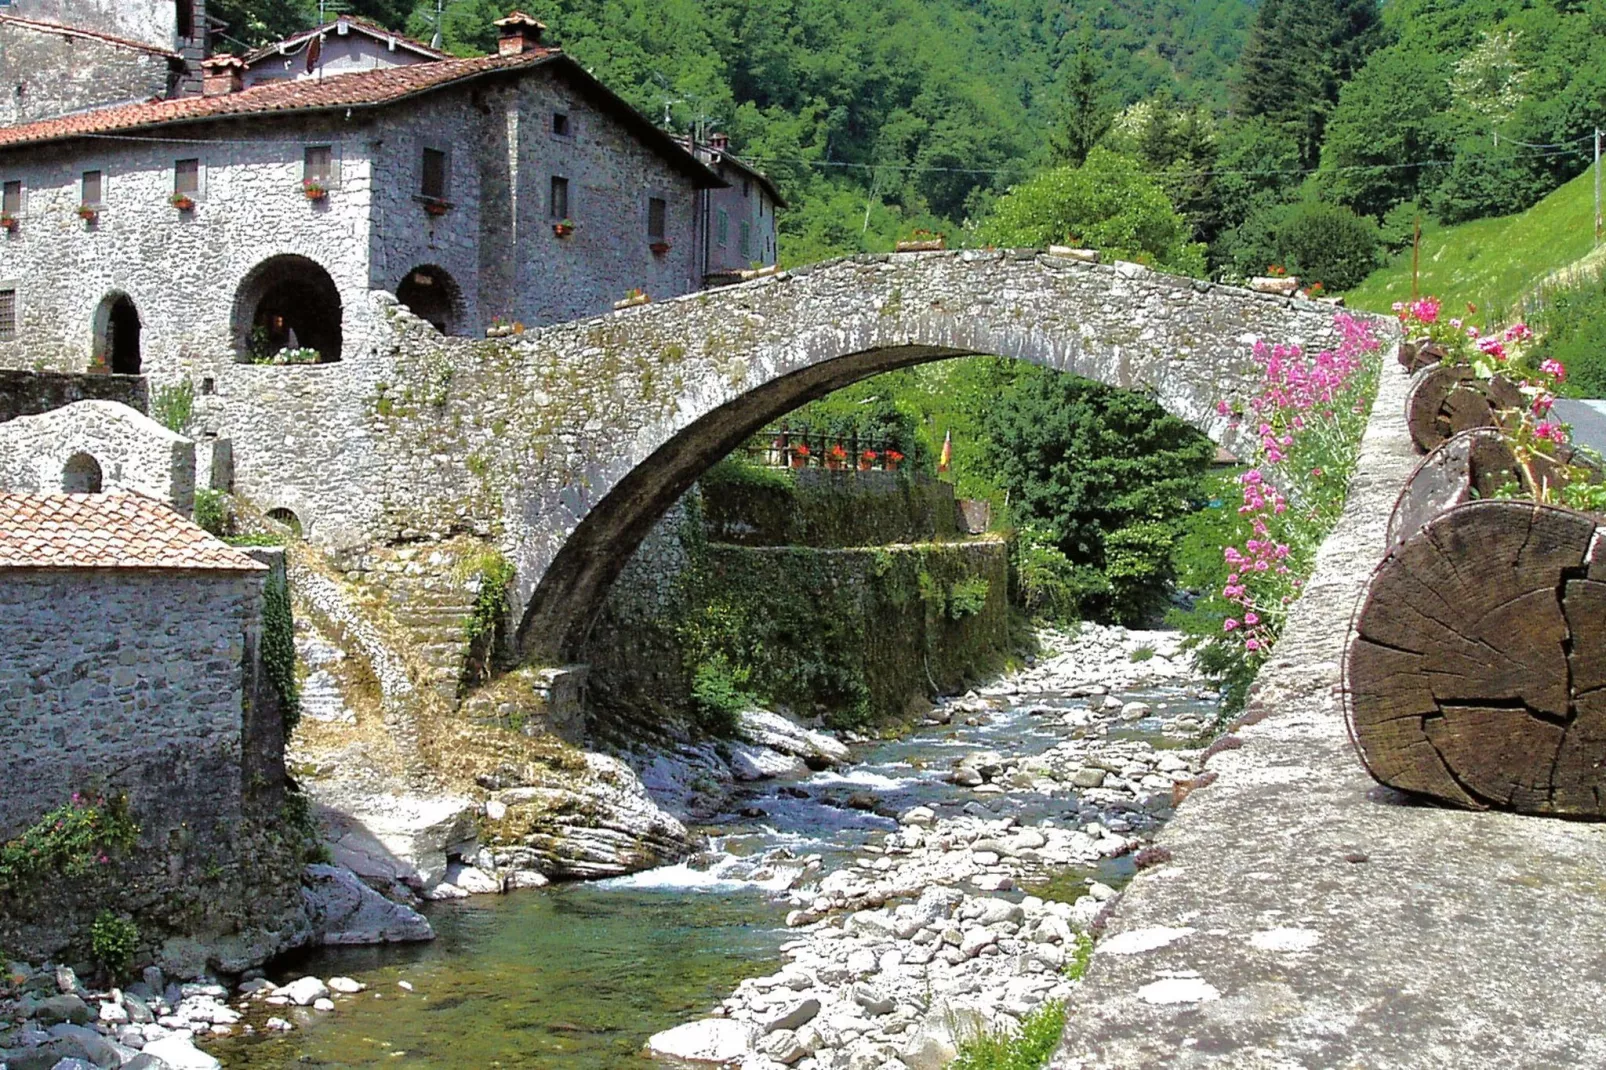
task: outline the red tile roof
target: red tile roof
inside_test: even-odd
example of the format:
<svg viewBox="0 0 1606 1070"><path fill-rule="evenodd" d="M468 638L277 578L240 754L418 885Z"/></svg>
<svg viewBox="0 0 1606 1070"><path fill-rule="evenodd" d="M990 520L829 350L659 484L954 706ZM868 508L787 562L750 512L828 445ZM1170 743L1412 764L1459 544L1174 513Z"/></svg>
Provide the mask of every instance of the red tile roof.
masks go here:
<svg viewBox="0 0 1606 1070"><path fill-rule="evenodd" d="M8 14L0 14L0 22L13 24L26 29L84 39L100 40L120 47L141 51L153 55L174 60L183 59L179 53L145 43L71 26L20 17Z"/></svg>
<svg viewBox="0 0 1606 1070"><path fill-rule="evenodd" d="M450 54L433 48L421 42L368 21L354 16L343 15L335 21L292 35L284 40L265 45L247 54L244 59L248 66L281 54L281 49L288 49L308 41L315 36L336 32L342 22L364 35L383 41L395 40L398 45L435 59L450 59Z"/></svg>
<svg viewBox="0 0 1606 1070"><path fill-rule="evenodd" d="M330 77L265 83L237 92L212 96L196 96L104 108L0 129L0 148L204 120L299 111L367 107L388 104L447 85L494 72L539 66L562 55L555 49L535 49L524 53L444 60Z"/></svg>
<svg viewBox="0 0 1606 1070"><path fill-rule="evenodd" d="M52 494L0 493L0 568L143 569L185 569L245 572L263 570L265 566L225 544L154 499L125 491L100 494Z"/></svg>

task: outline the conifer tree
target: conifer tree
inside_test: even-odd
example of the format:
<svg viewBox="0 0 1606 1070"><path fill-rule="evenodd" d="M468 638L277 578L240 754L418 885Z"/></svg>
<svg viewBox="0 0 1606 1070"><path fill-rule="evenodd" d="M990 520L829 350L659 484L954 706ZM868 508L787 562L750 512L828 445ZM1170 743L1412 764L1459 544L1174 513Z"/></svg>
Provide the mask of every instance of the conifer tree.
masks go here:
<svg viewBox="0 0 1606 1070"><path fill-rule="evenodd" d="M1115 113L1109 103L1099 58L1093 48L1090 35L1084 32L1075 52L1065 66L1064 118L1058 130L1050 136L1057 159L1075 166L1080 166L1109 129Z"/></svg>

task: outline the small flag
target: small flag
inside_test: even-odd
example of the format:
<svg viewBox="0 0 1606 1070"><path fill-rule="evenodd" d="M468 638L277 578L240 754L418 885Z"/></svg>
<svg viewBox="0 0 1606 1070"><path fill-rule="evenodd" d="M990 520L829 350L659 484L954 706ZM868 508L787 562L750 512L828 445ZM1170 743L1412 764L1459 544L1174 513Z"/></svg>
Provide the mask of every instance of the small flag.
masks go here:
<svg viewBox="0 0 1606 1070"><path fill-rule="evenodd" d="M952 449L951 430L945 432L945 437L940 456L938 468L939 472L945 472L949 471L952 459Z"/></svg>

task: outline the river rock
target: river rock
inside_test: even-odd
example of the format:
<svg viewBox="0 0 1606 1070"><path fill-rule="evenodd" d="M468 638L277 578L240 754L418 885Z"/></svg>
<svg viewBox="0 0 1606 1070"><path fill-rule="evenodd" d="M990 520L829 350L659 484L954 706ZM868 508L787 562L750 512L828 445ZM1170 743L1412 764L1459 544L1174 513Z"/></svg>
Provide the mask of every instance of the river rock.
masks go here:
<svg viewBox="0 0 1606 1070"><path fill-rule="evenodd" d="M789 1030L783 1030L767 1035L760 1043L760 1050L772 1060L788 1066L799 1061L809 1054L808 1050L801 1042L797 1034Z"/></svg>
<svg viewBox="0 0 1606 1070"><path fill-rule="evenodd" d="M767 1034L785 1030L796 1030L815 1019L821 1008L820 1000L810 998L799 1002L762 1025L762 1032Z"/></svg>
<svg viewBox="0 0 1606 1070"><path fill-rule="evenodd" d="M434 939L434 933L427 920L409 907L388 900L362 882L349 870L333 865L313 864L306 866L302 894L312 928L311 944L316 945L338 945L420 941Z"/></svg>
<svg viewBox="0 0 1606 1070"><path fill-rule="evenodd" d="M297 1006L309 1006L319 999L326 998L329 994L329 990L322 980L313 976L304 976L279 988L277 994L285 996Z"/></svg>
<svg viewBox="0 0 1606 1070"><path fill-rule="evenodd" d="M482 809L474 800L456 796L432 796L373 794L354 797L338 806L320 806L319 817L330 830L332 860L364 879L385 885L397 880L419 890L429 889L445 877L449 856L464 854L478 838L476 818Z"/></svg>
<svg viewBox="0 0 1606 1070"><path fill-rule="evenodd" d="M1087 789L1102 787L1108 775L1106 770L1090 767L1078 770L1073 776L1071 782L1074 787Z"/></svg>
<svg viewBox="0 0 1606 1070"><path fill-rule="evenodd" d="M471 895L490 894L499 894L502 890L501 882L477 867L455 863L448 866L445 880Z"/></svg>
<svg viewBox="0 0 1606 1070"><path fill-rule="evenodd" d="M745 742L797 757L816 769L848 762L851 752L847 746L829 735L808 729L775 712L761 709L750 709L739 714L737 722L737 735Z"/></svg>
<svg viewBox="0 0 1606 1070"><path fill-rule="evenodd" d="M338 976L328 979L327 986L334 993L347 995L359 993L365 990L367 986L363 983L344 976Z"/></svg>
<svg viewBox="0 0 1606 1070"><path fill-rule="evenodd" d="M803 758L766 747L743 744L733 744L730 748L729 767L738 781L755 781L780 777L791 777L805 775L809 770Z"/></svg>
<svg viewBox="0 0 1606 1070"><path fill-rule="evenodd" d="M53 1025L59 1023L87 1024L91 1019L91 1011L83 999L74 994L64 994L47 998L39 1002L31 1015L44 1025Z"/></svg>
<svg viewBox="0 0 1606 1070"><path fill-rule="evenodd" d="M712 1018L691 1022L654 1035L647 1041L647 1054L674 1065L692 1068L739 1066L754 1050L758 1037L757 1031L751 1025L726 1019Z"/></svg>
<svg viewBox="0 0 1606 1070"><path fill-rule="evenodd" d="M214 1057L196 1048L188 1037L179 1034L175 1034L147 1043L142 1050L143 1054L159 1059L173 1070L221 1070L221 1063Z"/></svg>

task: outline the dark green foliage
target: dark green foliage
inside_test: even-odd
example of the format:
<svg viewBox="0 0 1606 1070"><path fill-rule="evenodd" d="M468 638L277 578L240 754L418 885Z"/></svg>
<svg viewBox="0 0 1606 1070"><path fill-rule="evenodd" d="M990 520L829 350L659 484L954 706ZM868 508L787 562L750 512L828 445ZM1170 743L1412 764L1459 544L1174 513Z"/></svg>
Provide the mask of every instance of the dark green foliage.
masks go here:
<svg viewBox="0 0 1606 1070"><path fill-rule="evenodd" d="M952 489L927 476L849 471L831 473L814 470L800 480L801 473L764 467L727 458L701 477L702 507L710 539L752 546L794 545L821 548L866 546L955 538L957 530Z"/></svg>
<svg viewBox="0 0 1606 1070"><path fill-rule="evenodd" d="M509 589L515 577L513 564L496 551L489 551L461 564L458 569L477 586L473 607L464 625L464 636L468 646L466 667L461 686L466 689L488 678L493 662L498 655L510 612Z"/></svg>
<svg viewBox="0 0 1606 1070"><path fill-rule="evenodd" d="M1401 202L1415 198L1441 181L1442 168L1401 165L1446 159L1451 130L1444 114L1450 103L1450 56L1403 45L1380 49L1341 91L1338 104L1327 127L1321 162L1323 183L1335 198L1362 214L1380 216Z"/></svg>
<svg viewBox="0 0 1606 1070"><path fill-rule="evenodd" d="M1113 115L1102 73L1101 63L1095 52L1091 35L1084 32L1076 51L1065 65L1062 72L1064 99L1062 120L1052 135L1055 154L1060 162L1079 168L1085 161L1088 155L1109 130Z"/></svg>
<svg viewBox="0 0 1606 1070"><path fill-rule="evenodd" d="M1028 615L1059 623L1069 623L1080 619L1082 607L1094 597L1108 595L1110 583L1098 569L1073 564L1059 548L1053 534L1041 526L1028 524L1017 532L1011 548L1012 601Z"/></svg>
<svg viewBox="0 0 1606 1070"><path fill-rule="evenodd" d="M1065 1024L1065 1009L1063 1004L1051 1001L1023 1019L1019 1033L988 1033L965 1039L960 1045L958 1058L949 1066L949 1070L1043 1070L1058 1047Z"/></svg>
<svg viewBox="0 0 1606 1070"><path fill-rule="evenodd" d="M1376 222L1357 215L1347 207L1313 199L1257 210L1238 231L1233 249L1234 268L1242 275L1263 274L1271 264L1281 266L1307 283L1321 282L1328 291L1348 289L1363 280L1379 263L1382 245Z"/></svg>
<svg viewBox="0 0 1606 1070"><path fill-rule="evenodd" d="M1192 510L1195 491L1213 455L1213 445L1189 425L1165 413L1150 398L1068 375L1036 370L1023 376L1015 391L999 398L987 421L996 480L1009 490L1017 518L1052 531L1058 546L1072 565L1099 570L1110 584L1109 594L1084 601L1082 611L1134 621L1152 609L1168 578L1164 531ZM1134 528L1111 543L1112 533Z"/></svg>
<svg viewBox="0 0 1606 1070"><path fill-rule="evenodd" d="M282 572L274 571L264 585L262 618L261 657L264 673L279 699L286 739L300 721L299 689L295 673L294 621L288 583Z"/></svg>
<svg viewBox="0 0 1606 1070"><path fill-rule="evenodd" d="M742 688L751 672L734 668L722 653L713 653L693 668L691 694L694 723L703 734L716 738L732 738L736 733L739 714L757 705L757 699Z"/></svg>
<svg viewBox="0 0 1606 1070"><path fill-rule="evenodd" d="M1536 168L1532 153L1507 143L1503 148L1496 147L1490 138L1470 137L1462 142L1446 175L1429 197L1429 206L1441 222L1454 223L1490 216L1513 214L1534 204L1553 188L1553 183Z"/></svg>
<svg viewBox="0 0 1606 1070"><path fill-rule="evenodd" d="M1367 54L1383 40L1377 0L1262 0L1239 62L1236 90L1238 110L1243 116L1263 118L1293 137L1299 146L1302 165L1312 168L1317 162L1326 121L1338 99L1340 86L1359 69Z"/></svg>
<svg viewBox="0 0 1606 1070"><path fill-rule="evenodd" d="M1606 274L1592 281L1546 294L1546 307L1535 319L1544 333L1540 348L1540 356L1560 360L1569 371L1563 391L1573 397L1606 398Z"/></svg>

